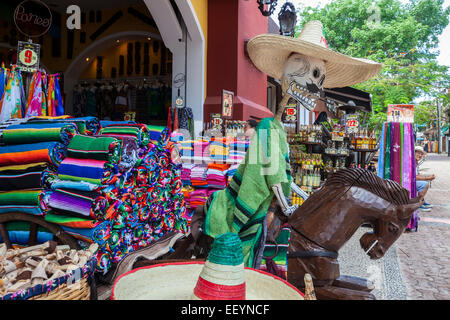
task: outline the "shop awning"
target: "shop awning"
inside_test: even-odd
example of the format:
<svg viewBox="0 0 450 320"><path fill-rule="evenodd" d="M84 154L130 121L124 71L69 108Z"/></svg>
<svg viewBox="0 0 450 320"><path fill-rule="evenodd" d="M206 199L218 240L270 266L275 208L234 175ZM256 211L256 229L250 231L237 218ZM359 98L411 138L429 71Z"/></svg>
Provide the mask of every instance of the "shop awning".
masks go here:
<svg viewBox="0 0 450 320"><path fill-rule="evenodd" d="M325 98L334 101L338 106L343 105L356 105L357 109L365 112L372 112L372 99L371 94L351 87L344 87L342 88L324 89Z"/></svg>

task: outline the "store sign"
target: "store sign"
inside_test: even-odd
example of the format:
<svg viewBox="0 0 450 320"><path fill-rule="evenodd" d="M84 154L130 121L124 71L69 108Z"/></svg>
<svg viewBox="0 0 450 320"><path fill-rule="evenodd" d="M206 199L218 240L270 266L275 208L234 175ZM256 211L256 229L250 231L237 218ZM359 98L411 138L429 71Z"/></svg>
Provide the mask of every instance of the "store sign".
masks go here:
<svg viewBox="0 0 450 320"><path fill-rule="evenodd" d="M289 104L285 109L285 122L296 122L297 120L297 105L295 104Z"/></svg>
<svg viewBox="0 0 450 320"><path fill-rule="evenodd" d="M308 111L312 111L316 106L315 98L314 100L309 97L310 95L307 91L303 90L301 86L300 86L295 82L294 81L290 83L289 87L286 92L294 99L303 105Z"/></svg>
<svg viewBox="0 0 450 320"><path fill-rule="evenodd" d="M50 10L48 6L42 2L37 0L25 0L20 3L16 8L14 14L14 21L17 28L21 33L29 37L39 37L47 33L50 28L52 24L52 15Z"/></svg>
<svg viewBox="0 0 450 320"><path fill-rule="evenodd" d="M176 107L179 108L183 108L184 106L184 101L182 97L177 97L177 99L175 101Z"/></svg>
<svg viewBox="0 0 450 320"><path fill-rule="evenodd" d="M347 134L356 134L359 130L360 123L359 120L359 116L355 114L348 114L350 115L346 115L346 121L345 130Z"/></svg>
<svg viewBox="0 0 450 320"><path fill-rule="evenodd" d="M136 116L136 112L128 112L124 113L124 121L135 121Z"/></svg>
<svg viewBox="0 0 450 320"><path fill-rule="evenodd" d="M400 122L413 123L414 121L414 105L398 104L393 105L392 103L392 105L388 105L388 112L387 121L390 122Z"/></svg>
<svg viewBox="0 0 450 320"><path fill-rule="evenodd" d="M232 118L233 110L234 93L226 90L223 90L222 97L222 118L230 119Z"/></svg>
<svg viewBox="0 0 450 320"><path fill-rule="evenodd" d="M34 72L39 69L40 55L40 45L29 42L18 41L18 47L17 52L18 54L17 65L22 71L27 72Z"/></svg>

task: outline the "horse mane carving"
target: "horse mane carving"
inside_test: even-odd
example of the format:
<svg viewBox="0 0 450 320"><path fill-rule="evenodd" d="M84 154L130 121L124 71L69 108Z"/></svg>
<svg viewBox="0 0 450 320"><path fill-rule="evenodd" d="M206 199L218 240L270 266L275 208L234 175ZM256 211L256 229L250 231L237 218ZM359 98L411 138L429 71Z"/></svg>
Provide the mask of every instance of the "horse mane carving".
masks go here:
<svg viewBox="0 0 450 320"><path fill-rule="evenodd" d="M411 203L409 195L409 191L393 180L382 179L371 172L367 170L359 168L353 169L342 169L333 174L326 182L324 186L347 187L359 187L371 192L389 202L396 205L402 205Z"/></svg>

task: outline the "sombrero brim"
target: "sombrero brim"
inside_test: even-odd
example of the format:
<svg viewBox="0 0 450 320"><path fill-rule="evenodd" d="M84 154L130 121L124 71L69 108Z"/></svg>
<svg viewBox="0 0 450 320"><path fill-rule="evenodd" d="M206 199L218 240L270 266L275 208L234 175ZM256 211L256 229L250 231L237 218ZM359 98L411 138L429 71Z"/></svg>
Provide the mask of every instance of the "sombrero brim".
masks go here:
<svg viewBox="0 0 450 320"><path fill-rule="evenodd" d="M192 300L193 292L200 274L204 266L204 262L182 262L178 263L169 263L156 265L135 269L120 276L115 282L112 291L111 299L116 300ZM304 295L296 288L284 280L271 274L262 271L249 268L245 268L246 296L246 300L304 300Z"/></svg>
<svg viewBox="0 0 450 320"><path fill-rule="evenodd" d="M351 57L331 50L307 41L295 38L273 34L263 34L254 37L247 43L247 50L250 57L254 64L259 70L276 79L282 79L284 63L291 53L294 52L321 59L325 61L326 69L326 78L324 84L324 88L332 88L349 86L366 81L380 72L382 65L373 61L365 59Z"/></svg>

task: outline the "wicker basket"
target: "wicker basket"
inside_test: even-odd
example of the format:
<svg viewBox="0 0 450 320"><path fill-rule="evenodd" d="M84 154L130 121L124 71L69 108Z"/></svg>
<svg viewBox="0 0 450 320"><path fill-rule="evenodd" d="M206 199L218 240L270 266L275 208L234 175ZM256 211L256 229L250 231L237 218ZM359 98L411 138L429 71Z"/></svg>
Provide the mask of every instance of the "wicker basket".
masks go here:
<svg viewBox="0 0 450 320"><path fill-rule="evenodd" d="M91 296L96 296L96 294L91 292L90 282L93 281L94 274L97 263L95 255L86 265L66 275L49 282L43 285L37 285L33 287L3 296L0 296L0 300L90 300Z"/></svg>

